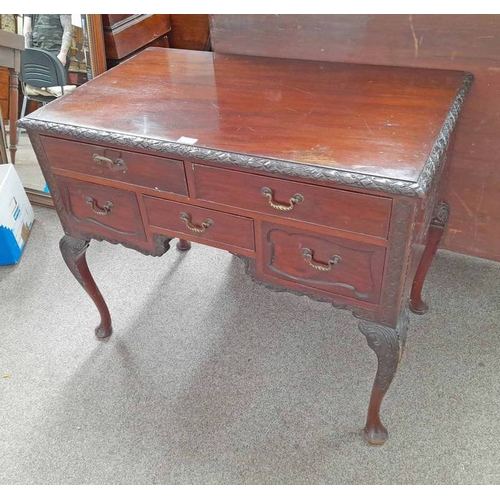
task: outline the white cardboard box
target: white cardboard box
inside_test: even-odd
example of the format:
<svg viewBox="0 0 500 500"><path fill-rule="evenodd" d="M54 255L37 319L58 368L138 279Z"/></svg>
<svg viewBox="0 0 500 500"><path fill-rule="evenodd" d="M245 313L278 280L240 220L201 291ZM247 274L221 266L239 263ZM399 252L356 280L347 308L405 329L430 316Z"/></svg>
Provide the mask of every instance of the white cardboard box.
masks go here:
<svg viewBox="0 0 500 500"><path fill-rule="evenodd" d="M2 164L0 167L0 265L8 265L17 263L20 259L25 245L34 221L34 213L21 181L12 164Z"/></svg>

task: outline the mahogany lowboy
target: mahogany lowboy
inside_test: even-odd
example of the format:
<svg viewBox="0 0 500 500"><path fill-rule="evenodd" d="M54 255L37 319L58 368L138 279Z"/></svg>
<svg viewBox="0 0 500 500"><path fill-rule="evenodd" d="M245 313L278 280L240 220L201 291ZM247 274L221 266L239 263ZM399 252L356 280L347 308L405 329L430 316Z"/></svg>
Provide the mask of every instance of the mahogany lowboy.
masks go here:
<svg viewBox="0 0 500 500"><path fill-rule="evenodd" d="M449 207L441 201L446 151L473 75L462 72L354 65L247 57L154 48L146 51L23 119L54 200L65 234L59 245L68 267L98 307L101 321L95 332L100 339L112 332L110 312L86 264L85 253L91 239L120 243L149 255L163 255L172 238L180 238L176 248L188 251L191 241L221 248L243 257L253 278L276 290L288 290L352 310L360 320L360 329L379 359L365 426L365 438L372 444L384 443L388 434L380 419L380 406L401 358L408 325L408 308L422 314L427 308L421 297L425 276L446 224Z"/></svg>

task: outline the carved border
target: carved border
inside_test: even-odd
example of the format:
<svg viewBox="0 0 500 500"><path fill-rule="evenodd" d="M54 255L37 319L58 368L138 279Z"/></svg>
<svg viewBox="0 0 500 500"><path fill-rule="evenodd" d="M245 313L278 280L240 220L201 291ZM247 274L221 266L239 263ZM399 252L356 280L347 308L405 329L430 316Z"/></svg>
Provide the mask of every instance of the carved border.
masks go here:
<svg viewBox="0 0 500 500"><path fill-rule="evenodd" d="M168 154L196 160L234 166L281 175L335 183L354 187L384 192L397 195L424 197L439 167L448 147L455 125L474 77L471 73L465 73L464 78L419 178L416 182L404 181L316 166L216 150L177 143L114 132L43 121L27 117L18 121L18 126L31 130L58 135L72 136L85 141L102 142L125 147L145 150L162 154Z"/></svg>
<svg viewBox="0 0 500 500"><path fill-rule="evenodd" d="M400 316L396 328L390 328L380 324L362 320L358 325L361 332L366 338L370 348L374 350L379 360L377 373L375 383L381 391L385 392L389 387L395 375L396 369L402 357L405 345L409 323L409 315L408 310L405 306Z"/></svg>
<svg viewBox="0 0 500 500"><path fill-rule="evenodd" d="M245 266L245 273L251 278L253 282L270 290L276 292L287 292L297 296L305 296L313 300L330 304L333 308L351 311L354 317L368 321L375 321L375 311L330 297L323 295L319 289L317 293L295 289L269 281L264 281L257 276L256 265L255 259L237 254L233 254L241 260Z"/></svg>
<svg viewBox="0 0 500 500"><path fill-rule="evenodd" d="M151 243L147 240L138 240L137 243L125 242L119 239L115 239L92 232L88 231L83 233L74 234L71 230L71 223L69 219L70 214L66 209L64 205L64 195L55 179L50 167L43 145L37 133L30 133L30 140L43 173L45 179L49 187L54 204L63 229L65 234L88 240L93 239L99 241L106 241L112 244L119 244L127 248L133 249L145 255L157 256L161 256L170 248L169 243L172 238L162 235L153 234Z"/></svg>
<svg viewBox="0 0 500 500"><path fill-rule="evenodd" d="M271 239L271 234L277 231L286 234L288 237L301 236L301 233L287 232L280 228L275 227L268 231L266 237L266 241L271 249L271 259L268 266L272 271L286 279L296 281L307 286L312 286L316 285L338 287L344 288L352 292L358 299L367 301L374 295L373 291L375 287L375 280L373 274L372 260L375 250L366 250L357 249L356 252L369 254L369 270L371 279L372 291L364 293L359 291L356 287L346 282L327 280L316 280L295 275L289 274L274 265L276 259L275 244ZM339 243L334 243L346 252L347 255L351 249ZM327 240L313 235L308 237L324 242L331 243ZM375 303L371 301L369 303Z"/></svg>
<svg viewBox="0 0 500 500"><path fill-rule="evenodd" d="M77 222L81 222L89 224L95 224L107 230L117 233L119 236L130 237L147 242L147 238L141 218L141 231L129 232L120 230L93 218L91 216L87 217L78 217L73 208L73 203L69 187L64 181L64 178L59 177L59 191L65 202L68 208L67 213ZM139 212L139 207L136 208Z"/></svg>

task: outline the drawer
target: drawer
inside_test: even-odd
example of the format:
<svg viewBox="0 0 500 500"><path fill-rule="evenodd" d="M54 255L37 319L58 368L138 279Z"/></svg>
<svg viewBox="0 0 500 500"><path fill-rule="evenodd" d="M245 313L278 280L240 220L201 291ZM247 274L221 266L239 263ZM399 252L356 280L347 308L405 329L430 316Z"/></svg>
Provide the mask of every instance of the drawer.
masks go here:
<svg viewBox="0 0 500 500"><path fill-rule="evenodd" d="M120 242L129 239L137 239L145 241L146 237L138 203L135 193L92 183L59 176L53 176L60 191L63 202L69 215L69 223L81 234L87 232L94 234L98 234L104 237L116 238L121 235Z"/></svg>
<svg viewBox="0 0 500 500"><path fill-rule="evenodd" d="M76 172L158 190L184 196L188 195L184 166L182 161L126 151L115 148L81 143L63 139L42 136L41 139L52 168Z"/></svg>
<svg viewBox="0 0 500 500"><path fill-rule="evenodd" d="M251 250L255 249L254 238L253 219L228 214L221 212L147 196L143 196L149 226L155 227L197 238L209 242L219 242L232 246Z"/></svg>
<svg viewBox="0 0 500 500"><path fill-rule="evenodd" d="M321 234L263 222L262 254L264 274L329 292L354 298L371 303L378 303L383 275L386 248L341 238L321 235Z"/></svg>
<svg viewBox="0 0 500 500"><path fill-rule="evenodd" d="M252 211L348 231L387 238L392 202L390 198L367 195L333 188L326 188L252 174L193 164L196 194L199 200L246 209Z"/></svg>

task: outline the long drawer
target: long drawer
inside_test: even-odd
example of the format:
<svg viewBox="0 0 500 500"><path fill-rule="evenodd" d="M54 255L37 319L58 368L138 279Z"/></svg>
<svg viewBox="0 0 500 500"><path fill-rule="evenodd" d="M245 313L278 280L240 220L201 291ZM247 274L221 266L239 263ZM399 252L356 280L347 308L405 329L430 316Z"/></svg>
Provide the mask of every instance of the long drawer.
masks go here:
<svg viewBox="0 0 500 500"><path fill-rule="evenodd" d="M310 287L372 303L378 303L383 275L385 255L385 248L378 246L293 228L267 223L262 223L262 262L264 274Z"/></svg>
<svg viewBox="0 0 500 500"><path fill-rule="evenodd" d="M117 148L71 141L52 137L42 136L41 139L52 168L76 172L126 183L184 196L188 195L183 162L179 160L126 151Z"/></svg>
<svg viewBox="0 0 500 500"><path fill-rule="evenodd" d="M251 250L255 249L254 238L253 220L248 218L225 213L148 196L143 197L147 215L147 223L154 228L161 228L176 234L178 233L186 235L188 239L193 236L202 241L218 243Z"/></svg>
<svg viewBox="0 0 500 500"><path fill-rule="evenodd" d="M386 238L388 233L392 202L390 198L368 195L332 188L327 188L252 174L243 173L204 165L193 164L196 197L200 200L290 219L303 221L317 225Z"/></svg>

